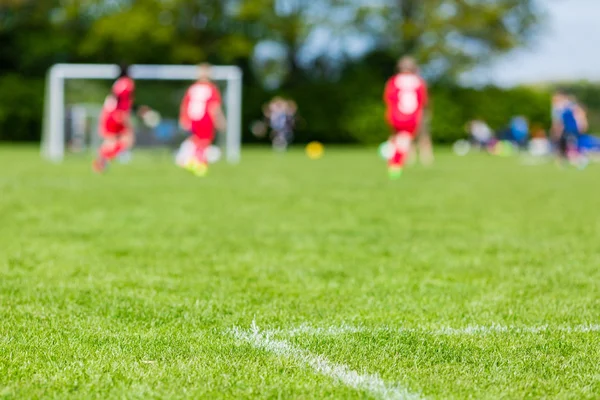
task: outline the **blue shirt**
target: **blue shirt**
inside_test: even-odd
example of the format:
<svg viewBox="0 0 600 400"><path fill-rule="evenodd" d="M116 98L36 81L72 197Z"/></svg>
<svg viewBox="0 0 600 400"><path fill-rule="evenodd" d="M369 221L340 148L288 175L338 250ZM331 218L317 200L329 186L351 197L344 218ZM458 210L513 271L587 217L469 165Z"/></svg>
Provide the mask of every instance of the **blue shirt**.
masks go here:
<svg viewBox="0 0 600 400"><path fill-rule="evenodd" d="M514 117L511 122L511 128L512 134L515 140L519 141L523 140L527 138L529 133L529 128L527 120L523 117Z"/></svg>
<svg viewBox="0 0 600 400"><path fill-rule="evenodd" d="M575 111L576 103L569 103L563 107L559 108L555 110L555 117L562 122L564 132L568 134L573 134L577 135L581 133L580 132L577 121L575 115Z"/></svg>

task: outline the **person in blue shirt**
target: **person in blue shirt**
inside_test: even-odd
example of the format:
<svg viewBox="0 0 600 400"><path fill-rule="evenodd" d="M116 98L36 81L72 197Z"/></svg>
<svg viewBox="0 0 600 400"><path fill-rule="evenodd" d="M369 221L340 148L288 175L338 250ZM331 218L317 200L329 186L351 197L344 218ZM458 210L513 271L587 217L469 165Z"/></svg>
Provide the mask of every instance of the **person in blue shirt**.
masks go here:
<svg viewBox="0 0 600 400"><path fill-rule="evenodd" d="M525 117L521 116L516 116L511 120L510 127L512 141L513 141L522 149L526 148L529 135L529 123Z"/></svg>
<svg viewBox="0 0 600 400"><path fill-rule="evenodd" d="M552 128L553 136L556 142L559 157L564 160L575 161L575 158L580 158L579 139L581 135L587 128L587 121L584 111L574 98L569 96L565 92L558 91L553 95L552 102L552 116L553 124Z"/></svg>

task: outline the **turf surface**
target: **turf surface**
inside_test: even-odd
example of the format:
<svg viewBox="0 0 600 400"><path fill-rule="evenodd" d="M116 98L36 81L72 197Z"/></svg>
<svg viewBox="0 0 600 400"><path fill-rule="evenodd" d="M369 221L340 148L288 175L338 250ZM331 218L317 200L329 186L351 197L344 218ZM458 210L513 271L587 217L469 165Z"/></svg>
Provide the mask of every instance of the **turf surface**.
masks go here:
<svg viewBox="0 0 600 400"><path fill-rule="evenodd" d="M397 183L386 180L385 167L373 151L329 148L323 160L310 161L299 151L282 156L259 150L247 150L239 167L218 164L201 180L173 167L167 156L138 154L131 165L114 165L104 177L92 175L88 159L71 158L61 165L45 164L31 148L1 147L0 156L0 398L370 398L374 393L351 387L295 359L260 348L231 334L233 328L250 329L252 322L293 346L363 374L377 375L387 384L427 398L598 398L600 394L600 222L600 166L593 165L584 171L560 170L553 165L523 166L517 158L440 155L434 168L410 168ZM322 334L318 330L345 326L361 329ZM453 334L442 333L444 327L458 330Z"/></svg>

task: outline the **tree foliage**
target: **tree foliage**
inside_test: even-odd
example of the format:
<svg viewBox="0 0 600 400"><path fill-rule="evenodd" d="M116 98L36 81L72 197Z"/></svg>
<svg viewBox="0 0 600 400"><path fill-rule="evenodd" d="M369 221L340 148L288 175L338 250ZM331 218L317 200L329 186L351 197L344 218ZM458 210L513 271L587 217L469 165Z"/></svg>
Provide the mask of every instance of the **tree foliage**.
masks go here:
<svg viewBox="0 0 600 400"><path fill-rule="evenodd" d="M336 141L373 141L373 132L381 132L380 93L384 80L391 74L397 56L413 53L423 64L428 77L437 82L452 82L459 74L527 42L538 24L540 14L532 0L169 0L0 0L0 82L12 91L0 97L0 138L34 138L41 120L41 101L44 76L50 65L59 62L195 63L206 60L219 64L238 63L245 71L245 122L260 116L261 103L276 91L295 96L308 123L300 138ZM438 114L444 117L433 124L443 131L468 115L464 111L454 112L446 91L439 88L434 100L440 104ZM462 93L465 103L477 108L487 100L470 101L473 96ZM488 113L493 118L500 118L501 113ZM27 103L27 112L18 110ZM530 101L526 96L518 97L522 101ZM21 133L7 135L6 130Z"/></svg>
<svg viewBox="0 0 600 400"><path fill-rule="evenodd" d="M376 38L376 45L379 49L395 54L414 54L424 65L429 75L435 78L453 77L477 65L489 62L493 57L507 52L527 42L539 24L541 12L537 7L534 0L397 0L383 0L376 6L377 2L368 2L360 7L359 14L372 35Z"/></svg>

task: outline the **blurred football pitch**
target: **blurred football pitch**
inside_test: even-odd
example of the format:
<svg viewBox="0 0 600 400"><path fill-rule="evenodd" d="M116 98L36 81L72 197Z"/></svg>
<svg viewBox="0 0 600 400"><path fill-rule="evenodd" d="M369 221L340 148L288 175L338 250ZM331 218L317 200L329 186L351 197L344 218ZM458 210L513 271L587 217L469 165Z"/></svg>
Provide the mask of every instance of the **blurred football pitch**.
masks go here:
<svg viewBox="0 0 600 400"><path fill-rule="evenodd" d="M241 165L215 164L203 180L174 167L168 155L136 153L130 165L113 165L105 176L93 175L87 157L71 157L58 166L41 161L36 148L0 146L0 397L5 398L501 398L597 398L600 388L600 217L600 165L592 165L585 170L559 169L551 163L524 166L517 157L503 158L475 155L460 158L442 150L433 168L409 167L400 181L390 182L375 149L327 148L323 160L309 160L299 149L283 155L256 148L245 151Z"/></svg>

